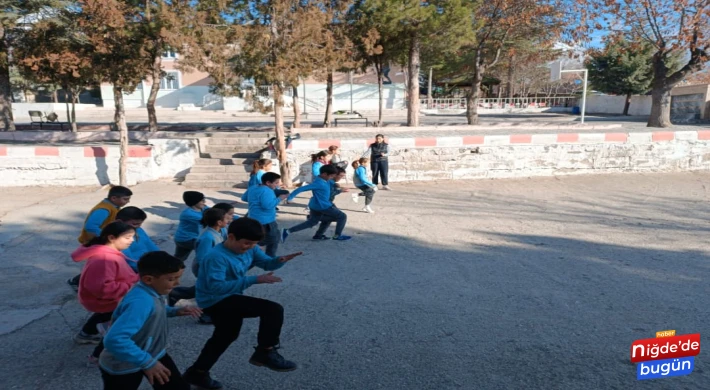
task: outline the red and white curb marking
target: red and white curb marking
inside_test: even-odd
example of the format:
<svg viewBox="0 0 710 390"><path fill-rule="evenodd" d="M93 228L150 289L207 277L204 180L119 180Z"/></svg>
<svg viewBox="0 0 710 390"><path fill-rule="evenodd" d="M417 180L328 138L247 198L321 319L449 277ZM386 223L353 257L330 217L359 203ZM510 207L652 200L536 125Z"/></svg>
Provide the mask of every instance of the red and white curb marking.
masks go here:
<svg viewBox="0 0 710 390"><path fill-rule="evenodd" d="M400 148L456 147L480 145L487 146L510 145L530 145L619 143L642 144L661 142L684 141L701 141L710 140L710 130L702 130L700 131L669 131L626 133L575 133L541 134L484 135L464 136L451 136L404 138L387 137L386 141L393 147ZM376 141L372 139L341 139L295 140L289 145L289 150L304 150L313 151L327 148L332 145L336 145L345 150L362 150L368 148L371 143Z"/></svg>
<svg viewBox="0 0 710 390"><path fill-rule="evenodd" d="M28 146L0 145L0 157L52 157L85 158L120 157L120 152L117 147L85 146L78 147L76 146ZM129 146L128 157L135 158L148 158L152 156L152 148L149 146Z"/></svg>

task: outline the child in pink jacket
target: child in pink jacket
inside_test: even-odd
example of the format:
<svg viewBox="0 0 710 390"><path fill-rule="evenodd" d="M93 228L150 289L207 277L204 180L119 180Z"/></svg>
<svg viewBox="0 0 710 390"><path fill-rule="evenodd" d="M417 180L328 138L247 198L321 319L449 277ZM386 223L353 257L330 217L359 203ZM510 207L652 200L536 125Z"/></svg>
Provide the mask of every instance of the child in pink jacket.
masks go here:
<svg viewBox="0 0 710 390"><path fill-rule="evenodd" d="M97 328L98 324L109 322L114 311L123 297L138 280L138 276L127 263L125 256L121 251L127 249L133 241L135 233L135 228L120 221L111 223L102 229L100 236L95 238L72 253L72 259L77 262L86 260L79 283L78 299L84 308L93 313L81 330L74 338L77 343L84 344L98 344L89 360L94 363L103 349L103 344Z"/></svg>

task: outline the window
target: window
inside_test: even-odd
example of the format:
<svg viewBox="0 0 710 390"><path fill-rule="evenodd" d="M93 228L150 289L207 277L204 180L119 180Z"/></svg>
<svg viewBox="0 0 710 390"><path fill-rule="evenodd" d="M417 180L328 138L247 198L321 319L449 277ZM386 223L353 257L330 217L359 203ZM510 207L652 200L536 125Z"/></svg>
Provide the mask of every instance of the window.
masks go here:
<svg viewBox="0 0 710 390"><path fill-rule="evenodd" d="M161 90L176 90L180 88L179 83L179 73L170 71L165 73L165 75L161 78L160 87Z"/></svg>
<svg viewBox="0 0 710 390"><path fill-rule="evenodd" d="M164 58L169 58L173 59L177 58L177 54L173 51L172 50L168 50L164 52L162 56Z"/></svg>

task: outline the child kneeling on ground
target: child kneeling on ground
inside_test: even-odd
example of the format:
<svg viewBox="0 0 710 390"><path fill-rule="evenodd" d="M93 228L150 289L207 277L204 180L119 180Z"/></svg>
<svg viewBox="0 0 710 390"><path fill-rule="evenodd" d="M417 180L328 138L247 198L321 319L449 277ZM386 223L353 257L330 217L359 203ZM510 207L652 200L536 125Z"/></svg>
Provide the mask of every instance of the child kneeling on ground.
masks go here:
<svg viewBox="0 0 710 390"><path fill-rule="evenodd" d="M181 376L179 370L166 351L167 339L167 316L200 316L201 310L195 307L177 309L167 307L164 296L178 285L185 266L181 260L163 251L146 253L138 262L140 280L125 296L114 312L112 319L112 325L104 338L105 349L100 355L99 364L105 389L127 390L138 389L144 376L155 389L172 389L189 390L190 386Z"/></svg>
<svg viewBox="0 0 710 390"><path fill-rule="evenodd" d="M231 344L238 338L244 318L260 318L258 337L258 345L249 361L253 365L266 367L276 371L290 371L296 369L296 364L285 359L277 352L284 315L283 307L277 303L263 299L244 295L244 290L255 284L270 284L282 281L271 272L260 275L246 275L252 265L267 270L275 270L281 268L285 263L302 254L301 252L279 257L269 257L256 245L265 238L262 226L257 220L245 217L232 222L229 227L227 240L212 249L201 264L196 284L197 302L211 318L215 328L211 338L207 341L195 363L186 372L184 377L187 382L196 387L213 390L223 388L219 382L211 378L209 371Z"/></svg>

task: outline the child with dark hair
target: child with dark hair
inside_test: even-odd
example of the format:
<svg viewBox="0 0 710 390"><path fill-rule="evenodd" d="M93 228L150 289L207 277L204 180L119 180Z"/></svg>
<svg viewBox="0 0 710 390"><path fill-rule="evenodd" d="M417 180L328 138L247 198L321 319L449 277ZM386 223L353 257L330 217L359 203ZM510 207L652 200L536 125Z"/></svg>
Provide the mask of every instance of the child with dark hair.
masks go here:
<svg viewBox="0 0 710 390"><path fill-rule="evenodd" d="M337 183L344 178L346 174L346 170L336 165L336 176L332 179L328 181L330 188L330 197L329 199L332 204L335 199L335 197L341 193L350 191L346 188L344 188Z"/></svg>
<svg viewBox="0 0 710 390"><path fill-rule="evenodd" d="M367 158L360 158L359 161L355 161L352 165L355 170L353 178L353 182L358 189L363 192L357 194L353 193L352 198L355 203L359 203L359 196L365 196L366 200L364 209L362 210L368 213L374 213L370 206L373 199L374 195L377 190L377 186L368 180L366 170Z"/></svg>
<svg viewBox="0 0 710 390"><path fill-rule="evenodd" d="M299 188L293 191L286 200L290 201L301 192L307 191L311 191L313 195L309 202L310 216L306 221L302 223L287 229L283 229L281 233L281 241L283 244L290 234L303 230L311 228L319 223L321 223L312 240L322 240L331 239L324 235L327 229L332 222L336 222L335 235L331 238L334 240L343 241L351 239L351 236L342 235L347 219L347 215L333 205L330 199L330 185L328 182L336 176L337 172L336 166L326 165L321 168L321 174L313 183Z"/></svg>
<svg viewBox="0 0 710 390"><path fill-rule="evenodd" d="M218 203L211 207L215 209L220 209L224 210L227 215L230 222L241 217L235 214L235 208L233 204L227 203ZM221 229L223 240L227 238L227 226Z"/></svg>
<svg viewBox="0 0 710 390"><path fill-rule="evenodd" d="M372 181L376 187L379 183L379 179L381 178L384 191L385 190L392 190L388 185L388 157L390 153L389 145L385 142L385 138L383 134L376 134L376 142L370 144L369 149L360 157L367 157L369 155L372 173Z"/></svg>
<svg viewBox="0 0 710 390"><path fill-rule="evenodd" d="M100 235L74 251L71 255L72 259L77 262L87 260L81 274L78 295L79 301L84 308L93 314L87 321L80 332L73 338L79 344L98 343L93 353L89 358L90 363L95 363L103 349L103 345L97 328L98 324L110 321L112 313L121 299L138 280L138 276L130 267L122 251L131 246L135 233L135 229L121 221L115 221L103 228Z"/></svg>
<svg viewBox="0 0 710 390"><path fill-rule="evenodd" d="M127 390L138 389L145 376L154 389L177 390L189 390L190 386L182 377L179 370L166 351L168 334L167 329L167 317L176 316L200 316L201 310L195 307L177 309L166 307L164 297L178 284L184 268L184 262L163 251L146 253L138 262L140 281L128 292L115 310L112 319L112 325L104 339L105 349L100 355L99 365L105 390Z"/></svg>
<svg viewBox="0 0 710 390"><path fill-rule="evenodd" d="M302 254L301 252L279 257L269 257L256 246L264 237L262 225L256 220L249 218L240 218L230 224L228 239L217 246L209 253L200 270L197 281L197 304L212 318L214 325L214 332L203 348L199 356L192 366L188 368L183 377L189 384L204 389L221 389L221 384L211 378L209 371L231 344L238 338L244 318L260 318L258 345L249 361L252 365L263 366L278 371L290 371L296 369L296 364L283 358L278 352L279 339L283 322L283 307L277 303L267 300L244 295L244 290L255 284L270 284L282 281L271 272L265 274L248 276L247 272L252 265L270 271L281 268L285 263Z"/></svg>
<svg viewBox="0 0 710 390"><path fill-rule="evenodd" d="M328 156L328 152L322 151L311 155L312 171L312 177L314 182L319 175L320 177L320 168L327 164L326 157Z"/></svg>
<svg viewBox="0 0 710 390"><path fill-rule="evenodd" d="M205 196L201 192L193 191L185 191L183 194L183 199L188 208L182 211L179 218L179 223L176 231L174 237L176 247L174 256L184 261L186 261L191 253L194 249L196 240L200 233L200 224L202 220L203 212L209 208L205 204Z"/></svg>
<svg viewBox="0 0 710 390"><path fill-rule="evenodd" d="M269 172L263 175L261 185L251 189L248 198L249 209L248 213L249 217L258 221L262 224L265 234L265 238L258 245L266 247L265 251L267 255L272 257L276 255L280 238L280 234L276 218L276 206L287 197L286 193L277 197L274 191L280 184L280 180L281 176L273 172Z"/></svg>
<svg viewBox="0 0 710 390"><path fill-rule="evenodd" d="M136 232L133 242L130 247L122 251L127 258L128 263L135 272L138 272L137 263L140 258L146 253L160 250L158 246L154 243L145 231L141 226L147 218L147 214L138 207L129 206L124 208L119 211L116 217L116 221L121 221L133 227Z"/></svg>
<svg viewBox="0 0 710 390"><path fill-rule="evenodd" d="M131 190L122 186L114 186L109 191L107 197L92 208L87 215L80 235L77 239L82 246L99 235L104 227L115 220L116 216L120 209L130 202L131 197L133 194ZM73 289L78 290L80 275L75 276L66 281Z"/></svg>
<svg viewBox="0 0 710 390"><path fill-rule="evenodd" d="M261 185L263 181L262 180L263 175L270 172L272 165L272 161L269 159L260 159L254 162L252 173L250 174L250 178L247 191L242 195L241 200L244 202L248 202L248 195L249 189L257 187ZM278 187L273 189L277 197L283 194L289 194L289 190L283 190Z"/></svg>

